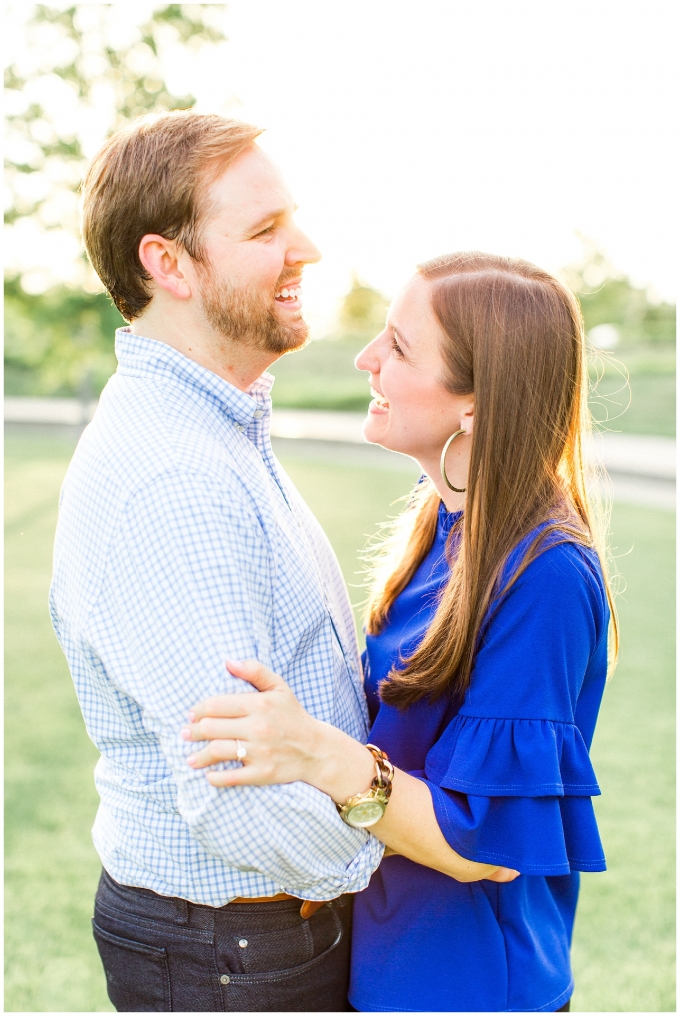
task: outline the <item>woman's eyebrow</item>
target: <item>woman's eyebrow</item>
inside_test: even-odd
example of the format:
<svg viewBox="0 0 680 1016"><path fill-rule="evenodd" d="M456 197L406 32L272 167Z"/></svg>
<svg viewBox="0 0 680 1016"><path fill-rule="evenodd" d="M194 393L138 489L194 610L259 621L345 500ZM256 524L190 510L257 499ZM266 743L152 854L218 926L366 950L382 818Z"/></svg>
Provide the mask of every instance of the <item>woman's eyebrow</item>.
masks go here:
<svg viewBox="0 0 680 1016"><path fill-rule="evenodd" d="M392 323L388 322L391 329L397 339L398 339L399 343L404 345L408 348L410 348L410 344L401 331Z"/></svg>

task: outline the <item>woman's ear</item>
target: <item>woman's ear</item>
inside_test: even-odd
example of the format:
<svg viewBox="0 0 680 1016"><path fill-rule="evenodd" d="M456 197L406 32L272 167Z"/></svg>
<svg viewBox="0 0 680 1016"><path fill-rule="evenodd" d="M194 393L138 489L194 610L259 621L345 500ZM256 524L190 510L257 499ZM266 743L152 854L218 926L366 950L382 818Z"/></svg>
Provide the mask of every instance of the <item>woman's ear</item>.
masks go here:
<svg viewBox="0 0 680 1016"><path fill-rule="evenodd" d="M460 428L464 430L468 436L472 436L474 428L474 399L471 395L468 406L462 410Z"/></svg>
<svg viewBox="0 0 680 1016"><path fill-rule="evenodd" d="M175 242L155 234L147 234L141 239L139 247L139 257L143 266L152 278L156 285L170 294L177 299L187 299L192 295L189 283L180 266L180 253Z"/></svg>

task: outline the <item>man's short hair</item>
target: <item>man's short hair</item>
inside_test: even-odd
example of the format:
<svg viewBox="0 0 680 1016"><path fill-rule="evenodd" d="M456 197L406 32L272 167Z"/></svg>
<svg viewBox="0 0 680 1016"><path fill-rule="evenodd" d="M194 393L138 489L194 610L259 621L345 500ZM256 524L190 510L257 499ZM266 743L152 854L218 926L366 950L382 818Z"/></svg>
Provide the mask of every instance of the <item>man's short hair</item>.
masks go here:
<svg viewBox="0 0 680 1016"><path fill-rule="evenodd" d="M204 190L244 151L251 146L261 130L249 124L214 114L203 114L188 110L177 110L158 115L141 117L109 138L90 164L83 183L82 236L90 261L123 317L129 321L139 316L151 299L148 284L151 278L139 259L139 245L144 234L153 233L178 242L194 259L202 260L200 228L206 209L201 199Z"/></svg>

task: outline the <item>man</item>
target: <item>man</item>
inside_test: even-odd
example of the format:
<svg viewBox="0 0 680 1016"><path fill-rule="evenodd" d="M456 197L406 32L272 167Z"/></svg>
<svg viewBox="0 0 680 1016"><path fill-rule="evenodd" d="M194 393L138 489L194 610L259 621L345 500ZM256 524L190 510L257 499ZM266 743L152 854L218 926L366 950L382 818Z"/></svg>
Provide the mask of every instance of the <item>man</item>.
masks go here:
<svg viewBox="0 0 680 1016"><path fill-rule="evenodd" d="M110 138L95 158L84 182L83 236L92 263L130 327L115 336L119 364L77 449L62 490L51 599L52 621L70 666L89 733L102 755L94 773L101 800L92 835L104 868L95 906L94 929L114 1006L125 1011L333 1011L346 1009L350 908L347 894L363 889L382 856L379 842L342 822L329 798L306 785L217 789L185 762L192 749L179 735L191 704L215 693L247 689L226 671L226 659L257 659L282 675L312 714L364 740L368 727L351 612L338 565L322 532L273 455L269 439L271 376L263 372L279 355L303 345L308 332L301 315L300 283L304 265L318 260L319 252L295 224L292 198L273 163L255 143L259 130L235 121L184 110L137 122Z"/></svg>

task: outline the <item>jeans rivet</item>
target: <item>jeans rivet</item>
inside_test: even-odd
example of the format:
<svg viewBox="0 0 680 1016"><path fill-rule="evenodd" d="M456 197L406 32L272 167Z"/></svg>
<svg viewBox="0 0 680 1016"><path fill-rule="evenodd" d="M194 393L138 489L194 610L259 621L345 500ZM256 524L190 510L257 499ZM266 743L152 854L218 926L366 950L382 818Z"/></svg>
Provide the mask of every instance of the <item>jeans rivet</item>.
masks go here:
<svg viewBox="0 0 680 1016"><path fill-rule="evenodd" d="M220 976L220 980L221 984L226 985L230 984L230 978L228 975L224 974Z"/></svg>
<svg viewBox="0 0 680 1016"><path fill-rule="evenodd" d="M238 943L239 947L244 948L248 947L248 940L244 938L241 938Z"/></svg>

